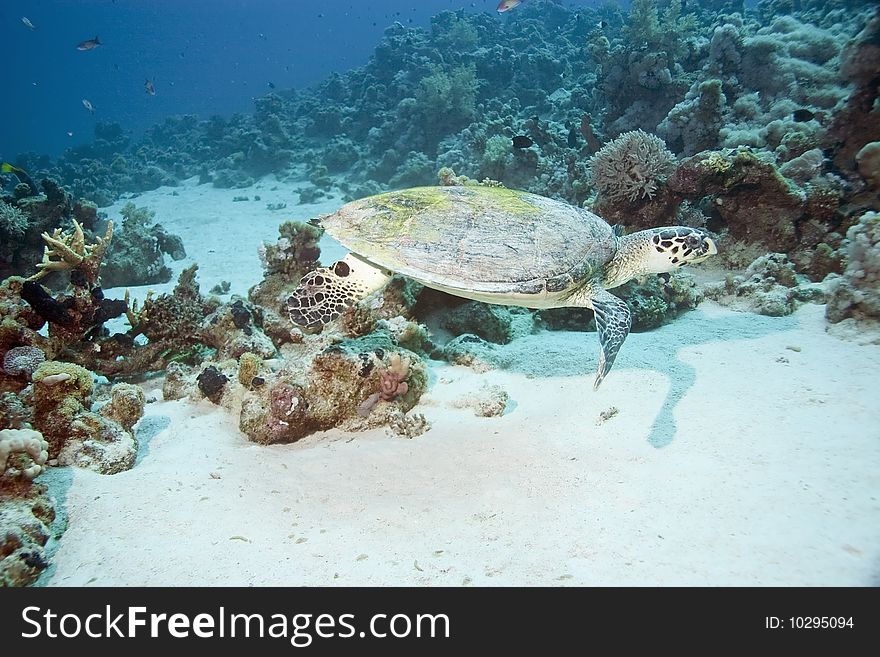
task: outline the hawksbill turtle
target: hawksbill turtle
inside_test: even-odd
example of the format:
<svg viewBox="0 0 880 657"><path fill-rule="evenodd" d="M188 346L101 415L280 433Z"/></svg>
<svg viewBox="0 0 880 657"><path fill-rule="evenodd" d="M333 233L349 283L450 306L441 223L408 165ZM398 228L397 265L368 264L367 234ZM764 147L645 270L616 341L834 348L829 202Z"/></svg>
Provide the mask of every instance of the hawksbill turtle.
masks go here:
<svg viewBox="0 0 880 657"><path fill-rule="evenodd" d="M610 369L631 327L631 313L625 302L607 291L633 278L652 273L665 273L691 263L698 263L717 253L716 245L704 230L682 226L659 227L626 235L595 214L569 204L530 193L500 187L476 186L420 187L385 193L347 203L334 213L319 219L325 231L352 252L339 261L306 274L286 302L291 321L304 327L316 327L337 319L343 310L384 286L395 272L428 286L457 296L493 304L512 305L538 309L562 307L588 307L594 311L601 349L594 389L598 388Z"/></svg>

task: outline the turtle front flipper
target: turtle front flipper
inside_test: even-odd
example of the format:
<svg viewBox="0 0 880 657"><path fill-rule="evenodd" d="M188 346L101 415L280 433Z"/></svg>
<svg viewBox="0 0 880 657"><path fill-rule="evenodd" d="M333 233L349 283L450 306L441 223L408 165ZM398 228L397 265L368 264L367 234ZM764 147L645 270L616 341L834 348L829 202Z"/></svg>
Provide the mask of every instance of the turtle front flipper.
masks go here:
<svg viewBox="0 0 880 657"><path fill-rule="evenodd" d="M594 285L591 290L592 294L591 302L596 322L601 349L596 379L594 383L594 390L598 389L604 378L610 370L618 353L630 330L631 324L631 313L626 303L621 299L611 294L599 285Z"/></svg>
<svg viewBox="0 0 880 657"><path fill-rule="evenodd" d="M389 273L349 253L342 259L327 267L321 267L303 276L296 290L288 297L287 308L291 321L306 328L321 326L338 318L342 312L373 292L383 287L390 279Z"/></svg>

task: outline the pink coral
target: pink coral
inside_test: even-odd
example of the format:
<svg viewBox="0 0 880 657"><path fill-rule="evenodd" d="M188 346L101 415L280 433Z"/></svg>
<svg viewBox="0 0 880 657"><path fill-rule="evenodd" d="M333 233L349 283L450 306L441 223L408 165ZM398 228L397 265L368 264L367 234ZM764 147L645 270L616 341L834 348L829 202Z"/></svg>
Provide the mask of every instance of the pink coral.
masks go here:
<svg viewBox="0 0 880 657"><path fill-rule="evenodd" d="M3 359L3 370L6 374L14 376L25 375L29 378L40 364L45 361L45 355L41 349L33 346L18 346L7 351Z"/></svg>
<svg viewBox="0 0 880 657"><path fill-rule="evenodd" d="M371 395L358 406L358 416L367 417L379 400L392 401L398 396L407 394L409 387L405 380L409 373L410 360L407 356L402 359L399 353L395 353L390 358L389 366L379 372L379 391Z"/></svg>

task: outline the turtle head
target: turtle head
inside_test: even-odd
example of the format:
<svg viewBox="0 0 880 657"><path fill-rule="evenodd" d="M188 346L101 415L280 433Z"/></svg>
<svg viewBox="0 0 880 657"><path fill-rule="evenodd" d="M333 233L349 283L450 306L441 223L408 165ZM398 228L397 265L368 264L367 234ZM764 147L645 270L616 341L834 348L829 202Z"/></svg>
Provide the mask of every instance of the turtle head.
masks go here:
<svg viewBox="0 0 880 657"><path fill-rule="evenodd" d="M645 257L645 273L663 273L672 271L688 264L693 264L702 262L718 252L716 244L706 231L696 228L681 226L672 226L653 229L646 231L650 240L650 247Z"/></svg>

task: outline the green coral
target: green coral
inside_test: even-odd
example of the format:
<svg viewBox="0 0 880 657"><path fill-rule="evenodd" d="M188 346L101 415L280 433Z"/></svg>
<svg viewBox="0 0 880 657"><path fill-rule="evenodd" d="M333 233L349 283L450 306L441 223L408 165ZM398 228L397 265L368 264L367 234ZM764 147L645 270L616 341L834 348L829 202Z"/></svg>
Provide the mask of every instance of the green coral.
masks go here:
<svg viewBox="0 0 880 657"><path fill-rule="evenodd" d="M664 50L676 60L681 58L687 50L686 41L695 35L698 27L696 17L691 13L681 16L682 0L671 0L661 16L654 0L634 0L631 6L625 33L630 43L637 46L646 45L651 50Z"/></svg>
<svg viewBox="0 0 880 657"><path fill-rule="evenodd" d="M479 38L476 28L461 14L450 12L443 12L432 18L432 28L437 44L452 52L467 52L471 50L477 45Z"/></svg>
<svg viewBox="0 0 880 657"><path fill-rule="evenodd" d="M430 75L421 79L415 94L416 109L426 116L431 116L435 126L440 123L451 124L460 124L472 118L475 111L475 102L479 83L474 65L463 65L446 70L437 66Z"/></svg>

